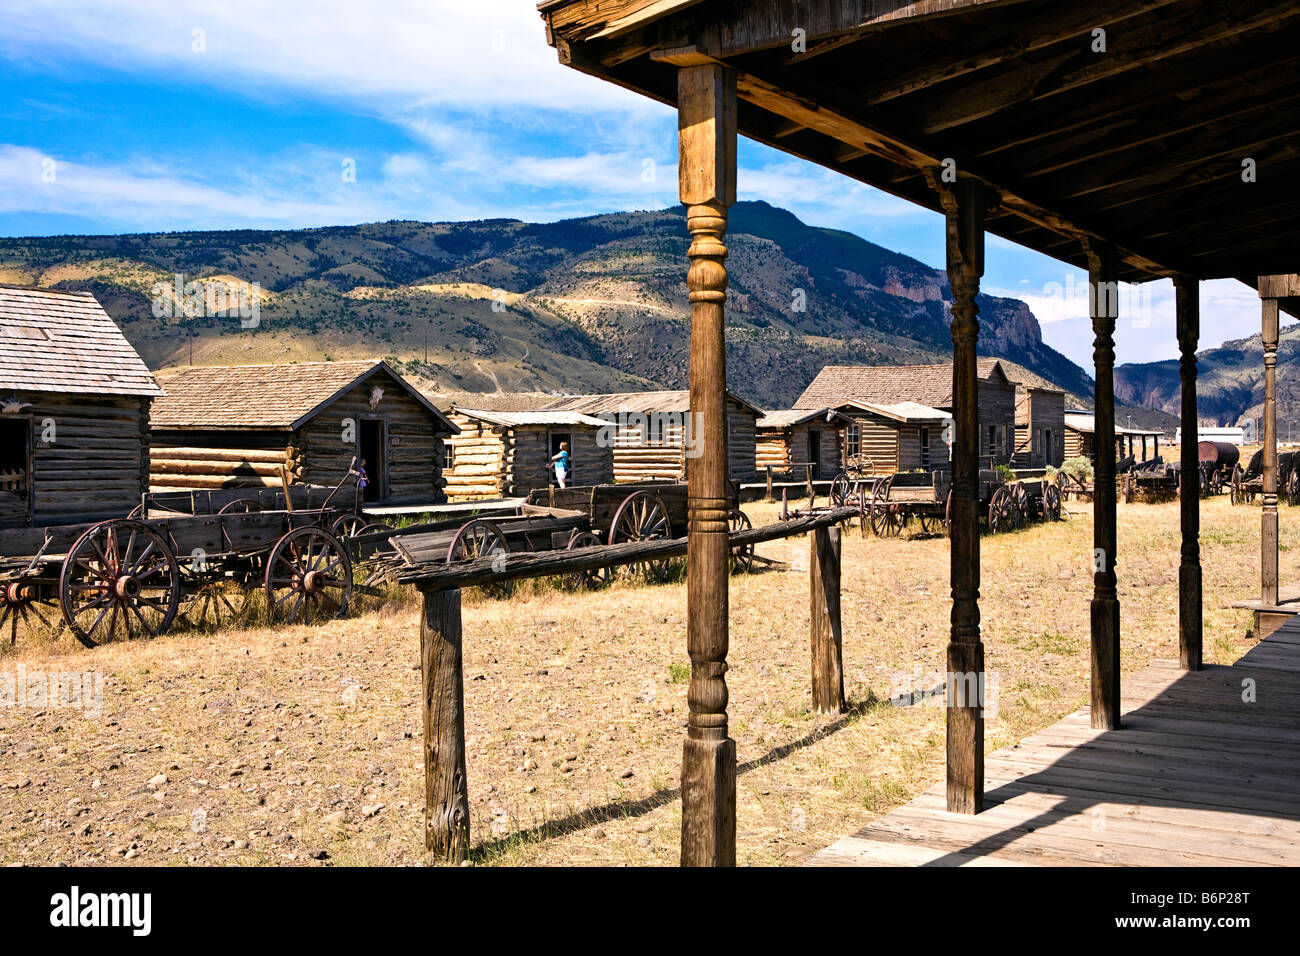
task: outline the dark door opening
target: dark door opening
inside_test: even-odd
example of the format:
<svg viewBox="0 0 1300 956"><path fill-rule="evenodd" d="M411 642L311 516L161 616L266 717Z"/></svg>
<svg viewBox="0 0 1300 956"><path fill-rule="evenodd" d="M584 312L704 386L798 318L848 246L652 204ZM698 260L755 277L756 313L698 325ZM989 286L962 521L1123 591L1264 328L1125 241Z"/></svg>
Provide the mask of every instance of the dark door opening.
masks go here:
<svg viewBox="0 0 1300 956"><path fill-rule="evenodd" d="M812 474L815 479L821 477L820 473L821 455L821 440L822 436L820 430L814 428L809 430L808 435L809 460L812 464Z"/></svg>
<svg viewBox="0 0 1300 956"><path fill-rule="evenodd" d="M571 433L552 430L549 434L549 454L552 458L560 452L562 443L567 443L569 451L569 472L566 476L566 485L570 487L574 486L573 475L574 460L572 453ZM553 466L549 471L548 483L555 484L555 474Z"/></svg>
<svg viewBox="0 0 1300 956"><path fill-rule="evenodd" d="M24 419L0 419L0 521L11 525L17 521L25 523L30 515L30 422Z"/></svg>
<svg viewBox="0 0 1300 956"><path fill-rule="evenodd" d="M382 420L362 419L360 423L359 452L367 479L363 500L370 502L383 500L387 497L386 454L386 443L385 439L386 423Z"/></svg>

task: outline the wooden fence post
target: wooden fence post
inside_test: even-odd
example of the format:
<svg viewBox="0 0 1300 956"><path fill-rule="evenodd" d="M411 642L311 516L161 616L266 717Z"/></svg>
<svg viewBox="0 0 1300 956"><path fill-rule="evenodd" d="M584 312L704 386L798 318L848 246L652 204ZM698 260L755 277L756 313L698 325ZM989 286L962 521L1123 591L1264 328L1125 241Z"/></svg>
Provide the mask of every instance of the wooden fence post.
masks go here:
<svg viewBox="0 0 1300 956"><path fill-rule="evenodd" d="M840 591L841 567L841 531L838 525L816 529L810 533L810 619L813 701L818 714L840 714L845 704L843 675Z"/></svg>
<svg viewBox="0 0 1300 956"><path fill-rule="evenodd" d="M424 591L421 636L422 683L424 700L424 752L426 807L426 848L446 860L460 863L468 857L470 829L466 772L462 661L461 590Z"/></svg>
<svg viewBox="0 0 1300 956"><path fill-rule="evenodd" d="M772 467L770 464L766 466L766 497L769 502L774 501L773 486Z"/></svg>
<svg viewBox="0 0 1300 956"><path fill-rule="evenodd" d="M813 466L809 463L806 467L806 478L807 492L810 508L815 507L815 496L813 482Z"/></svg>

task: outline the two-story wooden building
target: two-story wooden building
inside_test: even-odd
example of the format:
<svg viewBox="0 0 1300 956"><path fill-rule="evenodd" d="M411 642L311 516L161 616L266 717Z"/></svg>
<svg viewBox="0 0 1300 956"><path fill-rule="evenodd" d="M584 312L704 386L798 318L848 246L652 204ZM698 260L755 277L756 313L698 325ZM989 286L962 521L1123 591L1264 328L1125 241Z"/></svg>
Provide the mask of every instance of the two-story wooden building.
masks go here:
<svg viewBox="0 0 1300 956"><path fill-rule="evenodd" d="M1013 465L1019 468L1037 469L1060 466L1065 456L1065 408L1063 391L1047 387L1023 386L1016 391L1016 441Z"/></svg>

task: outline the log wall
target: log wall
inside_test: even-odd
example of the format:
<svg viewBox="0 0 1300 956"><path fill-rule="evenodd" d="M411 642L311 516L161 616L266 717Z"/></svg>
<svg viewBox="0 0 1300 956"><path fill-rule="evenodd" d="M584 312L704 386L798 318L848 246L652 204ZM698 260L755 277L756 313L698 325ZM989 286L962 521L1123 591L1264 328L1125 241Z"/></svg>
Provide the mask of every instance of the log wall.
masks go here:
<svg viewBox="0 0 1300 956"><path fill-rule="evenodd" d="M459 413L449 416L461 429L461 434L450 439L453 450L453 465L446 477L448 495L455 500L491 499L505 497L527 497L532 490L549 488L553 478L550 449L552 433L568 435L572 473L567 482L570 486L606 484L615 481L614 450L597 439L602 430L594 426L561 426L525 425L508 428L491 424ZM678 452L680 456L680 439L678 435Z"/></svg>
<svg viewBox="0 0 1300 956"><path fill-rule="evenodd" d="M28 466L22 479L15 477L0 506L0 523L13 526L31 522L38 526L122 517L138 504L147 488L149 453L148 397L118 397L26 392L16 392L14 398L31 405L12 420L25 422L29 427Z"/></svg>

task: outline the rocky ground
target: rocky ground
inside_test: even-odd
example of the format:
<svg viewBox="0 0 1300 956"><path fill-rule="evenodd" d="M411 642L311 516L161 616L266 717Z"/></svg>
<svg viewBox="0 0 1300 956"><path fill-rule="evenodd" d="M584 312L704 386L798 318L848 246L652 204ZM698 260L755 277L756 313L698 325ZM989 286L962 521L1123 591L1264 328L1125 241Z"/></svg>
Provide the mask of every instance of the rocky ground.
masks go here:
<svg viewBox="0 0 1300 956"><path fill-rule="evenodd" d="M87 651L67 636L26 635L0 655L0 676L89 671L103 676L103 707L0 706L0 863L37 865L295 865L416 864L424 862L417 611L413 602L399 598L351 619L318 626L171 635ZM685 715L684 584L618 587L575 596L540 585L503 602L468 593L464 616L466 725L474 864L671 865L677 863L680 813L678 773ZM861 539L855 532L844 540L844 652L850 712L833 719L809 711L806 542L776 543L760 549L781 566L732 581L731 717L738 753L739 861L745 865L793 864L942 778L943 714L941 706L894 706L889 700L901 683L942 667L948 617L946 538ZM1086 701L1088 602L1091 584L1091 517L1086 504L1069 521L984 540L983 615L987 657L1000 685L999 715L988 723L989 747L1003 746L1052 722ZM1129 672L1153 658L1176 658L1177 506L1120 505L1124 667ZM1226 496L1203 509L1208 659L1227 663L1247 649L1248 615L1227 605L1257 590L1258 507L1228 507ZM1282 573L1294 580L1299 536L1283 510ZM746 506L757 523L772 519L774 507Z"/></svg>

